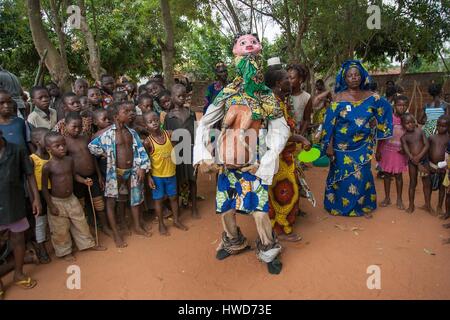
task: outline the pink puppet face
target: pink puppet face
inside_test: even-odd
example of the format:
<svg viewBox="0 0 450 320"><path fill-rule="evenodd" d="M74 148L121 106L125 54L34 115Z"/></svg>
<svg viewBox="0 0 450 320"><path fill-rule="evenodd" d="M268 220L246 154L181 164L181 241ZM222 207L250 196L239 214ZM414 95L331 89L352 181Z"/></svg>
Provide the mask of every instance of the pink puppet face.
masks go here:
<svg viewBox="0 0 450 320"><path fill-rule="evenodd" d="M258 39L254 36L250 34L246 34L239 37L237 41L235 43L233 49L233 54L237 56L242 56L252 54L259 54L262 48L261 44Z"/></svg>

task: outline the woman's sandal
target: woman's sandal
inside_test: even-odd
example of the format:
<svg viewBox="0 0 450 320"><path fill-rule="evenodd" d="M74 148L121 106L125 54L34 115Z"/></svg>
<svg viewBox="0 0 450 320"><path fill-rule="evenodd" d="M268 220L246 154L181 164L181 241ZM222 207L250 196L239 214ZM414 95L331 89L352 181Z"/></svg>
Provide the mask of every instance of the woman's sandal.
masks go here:
<svg viewBox="0 0 450 320"><path fill-rule="evenodd" d="M14 282L15 285L20 287L24 289L30 289L34 288L37 284L37 281L31 278L32 277L28 277L25 279Z"/></svg>

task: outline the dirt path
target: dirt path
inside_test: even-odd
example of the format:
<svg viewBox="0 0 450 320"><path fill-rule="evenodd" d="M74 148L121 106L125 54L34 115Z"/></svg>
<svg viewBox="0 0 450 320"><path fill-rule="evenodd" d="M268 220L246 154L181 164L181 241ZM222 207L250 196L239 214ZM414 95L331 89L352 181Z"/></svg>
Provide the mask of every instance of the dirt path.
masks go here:
<svg viewBox="0 0 450 320"><path fill-rule="evenodd" d="M149 240L135 235L128 238L129 247L121 250L115 248L111 239L104 237L100 239L110 248L105 252L77 252L77 264L81 269L81 290L68 290L66 284L68 263L55 258L51 265L27 266L25 270L40 282L36 288L27 291L11 286L12 273L2 280L7 287L6 299L414 299L450 299L450 246L441 245L441 238L450 237L450 231L442 228L442 221L418 209L411 216L393 207L377 209L373 219L333 217L324 212L322 204L323 190L326 173L326 168L315 168L307 171L310 184L320 204L315 209L303 198L302 207L309 215L299 218L295 230L303 235L303 240L298 243L285 243L282 258L284 269L278 277L268 274L265 265L257 261L254 250L222 261L217 261L214 256L222 228L220 220L214 213L214 178L210 181L207 176L199 179L199 192L208 199L199 203L202 220L192 220L187 212L182 217L191 230L184 232L171 228L172 236L160 237L154 224L153 235ZM366 285L368 276L366 272L368 265L378 265L381 269L381 290L369 290ZM238 221L243 232L253 244L256 236L254 224L250 217L239 217ZM415 203L419 206L423 204L420 184ZM380 201L383 194L382 183L378 179L377 188ZM435 255L428 255L423 249L431 250ZM356 233L346 229L360 227ZM438 201L434 193L433 204ZM404 189L404 201L408 195Z"/></svg>

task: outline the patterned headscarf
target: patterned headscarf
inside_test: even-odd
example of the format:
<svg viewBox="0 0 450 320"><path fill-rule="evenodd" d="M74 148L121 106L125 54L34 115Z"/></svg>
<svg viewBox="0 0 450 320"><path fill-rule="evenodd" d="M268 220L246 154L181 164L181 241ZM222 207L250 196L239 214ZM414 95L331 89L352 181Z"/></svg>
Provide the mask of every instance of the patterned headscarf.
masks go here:
<svg viewBox="0 0 450 320"><path fill-rule="evenodd" d="M335 93L339 93L348 89L348 86L345 79L346 74L350 68L355 67L359 70L361 77L360 90L369 90L369 84L373 81L369 74L366 68L362 64L359 60L348 60L344 62L336 77L335 88Z"/></svg>

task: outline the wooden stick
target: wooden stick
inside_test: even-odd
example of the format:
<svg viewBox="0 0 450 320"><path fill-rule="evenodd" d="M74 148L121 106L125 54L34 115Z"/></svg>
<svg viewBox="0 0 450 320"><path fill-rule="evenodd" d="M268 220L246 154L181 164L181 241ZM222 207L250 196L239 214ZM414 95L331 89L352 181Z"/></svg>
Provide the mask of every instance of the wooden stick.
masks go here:
<svg viewBox="0 0 450 320"><path fill-rule="evenodd" d="M96 242L96 246L100 245L99 244L98 239L98 232L97 228L96 213L95 208L93 202L92 194L91 193L91 189L89 185L88 187L89 195L92 208L94 218L95 232Z"/></svg>

